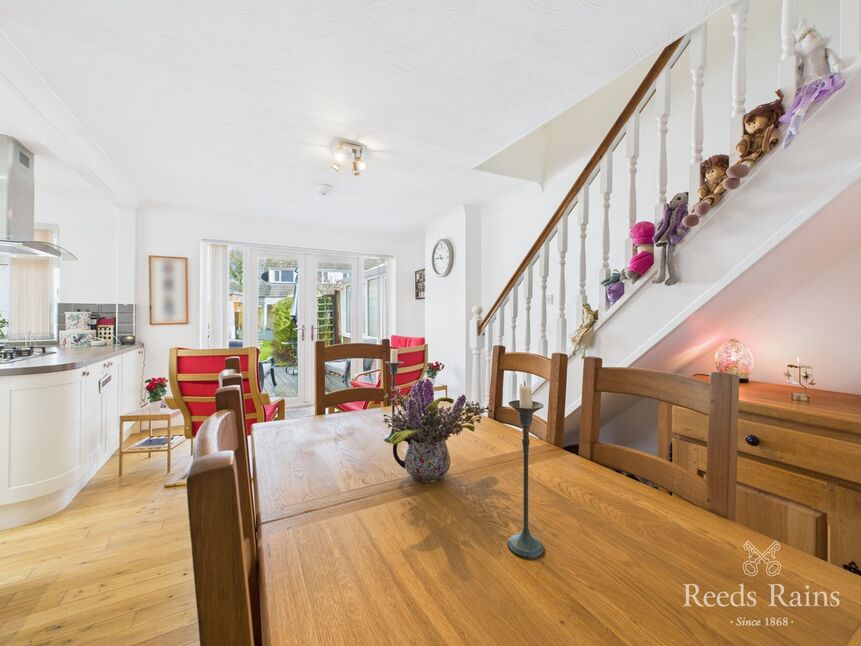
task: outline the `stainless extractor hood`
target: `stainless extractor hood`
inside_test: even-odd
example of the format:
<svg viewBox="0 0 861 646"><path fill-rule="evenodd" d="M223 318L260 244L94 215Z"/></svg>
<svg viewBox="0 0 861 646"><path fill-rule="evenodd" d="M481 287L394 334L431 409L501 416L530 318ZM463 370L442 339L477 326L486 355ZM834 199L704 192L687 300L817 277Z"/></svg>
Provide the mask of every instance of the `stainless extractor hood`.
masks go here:
<svg viewBox="0 0 861 646"><path fill-rule="evenodd" d="M77 260L75 256L58 245L49 242L34 240L34 155L12 137L7 135L0 135L0 207L2 211L0 219L0 253L16 255L60 258L66 260Z"/></svg>

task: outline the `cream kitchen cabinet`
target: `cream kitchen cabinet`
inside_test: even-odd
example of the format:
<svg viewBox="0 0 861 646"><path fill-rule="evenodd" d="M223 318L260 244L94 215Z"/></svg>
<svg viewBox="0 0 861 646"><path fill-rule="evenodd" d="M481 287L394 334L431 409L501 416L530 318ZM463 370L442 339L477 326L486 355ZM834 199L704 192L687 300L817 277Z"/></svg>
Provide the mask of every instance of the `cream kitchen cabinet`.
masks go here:
<svg viewBox="0 0 861 646"><path fill-rule="evenodd" d="M54 354L0 366L0 529L21 525L46 517L64 508L118 448L118 420L124 401L139 384L139 376L123 385L123 361L126 355L133 355L126 369L131 374L143 359L140 346L61 351Z"/></svg>

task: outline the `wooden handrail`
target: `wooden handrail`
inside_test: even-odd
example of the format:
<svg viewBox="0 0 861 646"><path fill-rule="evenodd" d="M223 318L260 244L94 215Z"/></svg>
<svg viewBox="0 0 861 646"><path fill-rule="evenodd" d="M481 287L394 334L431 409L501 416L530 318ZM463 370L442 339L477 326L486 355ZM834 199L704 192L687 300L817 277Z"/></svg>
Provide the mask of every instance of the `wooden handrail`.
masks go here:
<svg viewBox="0 0 861 646"><path fill-rule="evenodd" d="M649 91L684 39L683 36L664 48L592 156L564 198L543 230L510 278L494 303L478 325L478 335L482 334L485 328L501 306L512 289L540 249L551 236L557 224L568 210L582 188L588 181L591 174L597 167L642 100Z"/></svg>

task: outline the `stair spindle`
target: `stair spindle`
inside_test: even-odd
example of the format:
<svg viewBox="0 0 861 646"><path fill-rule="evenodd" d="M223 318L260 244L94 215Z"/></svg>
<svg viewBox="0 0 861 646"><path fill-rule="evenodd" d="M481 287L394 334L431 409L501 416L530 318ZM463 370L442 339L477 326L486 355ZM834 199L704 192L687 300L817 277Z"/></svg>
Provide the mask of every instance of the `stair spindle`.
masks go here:
<svg viewBox="0 0 861 646"><path fill-rule="evenodd" d="M474 400L480 400L482 391L481 386L481 354L484 343L484 336L478 334L478 328L482 319L482 308L479 304L472 308L473 316L471 320L471 340L472 356L471 379L471 398Z"/></svg>
<svg viewBox="0 0 861 646"><path fill-rule="evenodd" d="M690 191L689 198L691 206L697 201L696 197L700 184L700 167L703 160L703 139L704 135L703 116L703 91L707 49L707 27L705 22L691 33L689 48L689 58L692 87L692 153L690 171Z"/></svg>
<svg viewBox="0 0 861 646"><path fill-rule="evenodd" d="M840 41L840 55L845 65L849 65L856 60L861 53L861 0L840 0L839 29Z"/></svg>
<svg viewBox="0 0 861 646"><path fill-rule="evenodd" d="M483 400L486 404L489 403L490 397L492 370L493 333L494 324L496 320L496 316L493 316L488 322L485 330L485 334L487 341L485 344L485 370L486 378L485 382L488 386L485 390L485 399Z"/></svg>
<svg viewBox="0 0 861 646"><path fill-rule="evenodd" d="M586 249L587 231L589 220L589 193L587 184L582 191L578 199L580 207L578 218L580 244L579 255L579 285L580 303L581 307L580 311L582 315L582 305L589 301L586 291L586 276L587 272L586 257Z"/></svg>
<svg viewBox="0 0 861 646"><path fill-rule="evenodd" d="M518 310L518 289L521 283L517 282L512 289L510 300L511 305L510 340L510 345L506 348L507 352L517 352L516 333ZM510 384L510 391L512 400L518 399L518 382L516 373L511 373Z"/></svg>
<svg viewBox="0 0 861 646"><path fill-rule="evenodd" d="M658 128L658 149L657 172L658 201L656 207L656 218L661 217L666 199L668 175L667 162L667 141L668 121L670 113L670 100L671 96L670 85L670 69L669 65L660 74L657 79L655 97Z"/></svg>
<svg viewBox="0 0 861 646"><path fill-rule="evenodd" d="M603 216L602 245L602 261L601 280L607 278L610 273L609 261L610 247L610 198L612 191L612 151L609 151L602 160L600 171L600 188L602 196Z"/></svg>
<svg viewBox="0 0 861 646"><path fill-rule="evenodd" d="M558 351L563 353L567 352L567 335L566 302L565 271L566 257L568 246L568 220L569 214L566 212L561 218L557 227L557 241L559 257L558 317L557 328L558 335L557 344Z"/></svg>
<svg viewBox="0 0 861 646"><path fill-rule="evenodd" d="M732 75L732 98L730 131L731 141L731 150L735 149L736 143L742 135L742 118L745 112L746 90L746 42L747 20L749 9L749 0L738 0L731 7L732 30L734 47L733 52Z"/></svg>
<svg viewBox="0 0 861 646"><path fill-rule="evenodd" d="M549 240L543 244L539 262L540 306L539 339L539 345L540 353L544 356L548 356L547 317L547 287L549 271Z"/></svg>
<svg viewBox="0 0 861 646"><path fill-rule="evenodd" d="M639 111L635 109L634 113L626 125L626 153L629 164L629 193L628 216L628 228L624 233L624 239L627 240L631 226L636 222L637 216L637 192L636 188L637 166L639 154L639 140L640 136L639 119ZM633 246L630 244L626 244L625 262L627 263L633 255Z"/></svg>
<svg viewBox="0 0 861 646"><path fill-rule="evenodd" d="M798 22L799 8L798 0L782 0L781 7L781 56L778 71L778 85L788 99L794 96L796 80L796 64L794 50L795 41L794 30Z"/></svg>
<svg viewBox="0 0 861 646"><path fill-rule="evenodd" d="M533 295L533 273L534 263L530 263L527 267L526 276L524 280L524 352L530 352L531 348L531 307Z"/></svg>

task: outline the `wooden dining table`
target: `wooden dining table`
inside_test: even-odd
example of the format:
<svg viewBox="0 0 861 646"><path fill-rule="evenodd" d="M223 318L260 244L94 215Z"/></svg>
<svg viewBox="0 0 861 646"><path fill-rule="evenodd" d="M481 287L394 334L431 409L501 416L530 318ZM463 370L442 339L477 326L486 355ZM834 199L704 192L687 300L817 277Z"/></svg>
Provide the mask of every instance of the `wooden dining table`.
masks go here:
<svg viewBox="0 0 861 646"><path fill-rule="evenodd" d="M522 520L523 467L520 431L486 418L475 429L448 439L452 468L441 481L429 485L412 481L393 458L380 409L257 424L253 433L256 496L259 516L261 615L266 644L376 644L749 643L836 644L861 643L861 577L788 546L774 547L770 538L534 438L530 448L530 529L545 544L546 554L534 562L517 558L507 548L507 538L520 530Z"/></svg>

